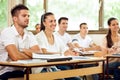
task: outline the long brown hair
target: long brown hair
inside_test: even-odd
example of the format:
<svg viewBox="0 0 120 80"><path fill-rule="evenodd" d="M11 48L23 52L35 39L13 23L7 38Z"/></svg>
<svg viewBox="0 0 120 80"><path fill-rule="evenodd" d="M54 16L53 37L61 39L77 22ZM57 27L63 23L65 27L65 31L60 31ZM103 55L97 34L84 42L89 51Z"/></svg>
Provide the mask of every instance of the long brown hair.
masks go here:
<svg viewBox="0 0 120 80"><path fill-rule="evenodd" d="M107 47L110 48L113 46L113 42L111 36L111 29L109 29L107 35L106 34L107 43ZM117 18L112 17L108 19L108 26L110 26L112 21L115 20L117 20Z"/></svg>

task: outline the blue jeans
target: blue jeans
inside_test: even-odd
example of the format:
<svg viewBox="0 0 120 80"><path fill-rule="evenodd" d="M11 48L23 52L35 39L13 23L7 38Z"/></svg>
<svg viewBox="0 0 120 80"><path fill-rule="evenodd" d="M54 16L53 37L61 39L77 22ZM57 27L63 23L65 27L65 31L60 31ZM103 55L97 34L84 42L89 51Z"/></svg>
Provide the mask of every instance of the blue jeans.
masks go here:
<svg viewBox="0 0 120 80"><path fill-rule="evenodd" d="M41 72L41 73L46 72L48 72L48 69L47 68L43 68ZM56 68L50 68L52 71L53 72L57 71Z"/></svg>
<svg viewBox="0 0 120 80"><path fill-rule="evenodd" d="M24 72L19 70L15 70L17 71L8 72L4 73L5 74L0 75L0 80L9 80L7 79L11 78L24 77Z"/></svg>
<svg viewBox="0 0 120 80"><path fill-rule="evenodd" d="M108 73L114 76L114 80L120 80L120 69L118 67L120 66L120 62L113 62L108 64L109 66L109 68ZM105 73L106 71L106 64L105 66Z"/></svg>

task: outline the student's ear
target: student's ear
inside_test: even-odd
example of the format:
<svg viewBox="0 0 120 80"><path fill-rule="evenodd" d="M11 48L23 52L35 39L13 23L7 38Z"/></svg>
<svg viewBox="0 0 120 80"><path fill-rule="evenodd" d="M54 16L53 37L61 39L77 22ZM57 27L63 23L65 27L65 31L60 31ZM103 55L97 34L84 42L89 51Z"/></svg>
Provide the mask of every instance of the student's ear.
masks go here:
<svg viewBox="0 0 120 80"><path fill-rule="evenodd" d="M13 19L13 21L17 21L17 17L14 16Z"/></svg>

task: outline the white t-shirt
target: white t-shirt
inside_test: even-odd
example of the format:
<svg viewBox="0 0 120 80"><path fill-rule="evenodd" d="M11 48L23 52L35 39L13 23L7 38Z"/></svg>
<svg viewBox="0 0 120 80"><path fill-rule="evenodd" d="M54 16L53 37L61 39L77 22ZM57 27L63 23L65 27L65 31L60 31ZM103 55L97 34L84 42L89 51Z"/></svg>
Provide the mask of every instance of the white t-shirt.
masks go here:
<svg viewBox="0 0 120 80"><path fill-rule="evenodd" d="M91 38L87 35L86 35L84 39L80 36L80 32L79 34L74 35L72 39L73 44L74 43L78 43L81 47L86 48L90 47L90 46L93 42Z"/></svg>
<svg viewBox="0 0 120 80"><path fill-rule="evenodd" d="M53 33L54 39L54 44L53 45L49 44L46 36L44 32L42 31L36 35L36 38L40 47L43 48L47 49L47 51L51 52L55 52L62 53L63 54L67 49L67 47L65 46L60 38L54 34Z"/></svg>
<svg viewBox="0 0 120 80"><path fill-rule="evenodd" d="M19 35L15 27L14 26L14 25L10 27L8 27L1 32L0 43L0 61L10 61L11 60L8 55L8 53L5 49L5 47L11 44L17 45L15 46L20 50L23 48L29 49L30 48L33 46L38 45L38 44L35 37L32 33L27 31L28 30L24 30L24 34L23 38ZM0 67L0 75L6 72L20 69L21 70L20 68L10 67Z"/></svg>
<svg viewBox="0 0 120 80"><path fill-rule="evenodd" d="M40 47L43 48L47 49L48 52L57 52L62 54L55 54L53 55L58 55L59 56L64 55L64 53L67 49L67 47L65 46L60 38L53 34L54 38L54 44L53 45L49 44L46 36L43 30L41 32L36 35L36 38ZM39 67L41 68L32 68L32 73L40 73L43 68ZM57 68L55 66L50 66L49 68L53 67L51 68Z"/></svg>
<svg viewBox="0 0 120 80"><path fill-rule="evenodd" d="M67 44L67 43L71 43L71 36L69 34L65 32L64 35L60 35L59 32L54 32L54 34L60 38L67 47L68 47Z"/></svg>

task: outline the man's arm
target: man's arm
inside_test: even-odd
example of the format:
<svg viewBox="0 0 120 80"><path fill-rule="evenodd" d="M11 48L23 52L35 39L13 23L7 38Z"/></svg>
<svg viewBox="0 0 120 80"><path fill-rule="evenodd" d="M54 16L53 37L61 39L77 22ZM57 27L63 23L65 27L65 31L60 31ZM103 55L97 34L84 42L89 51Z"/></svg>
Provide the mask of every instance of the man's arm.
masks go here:
<svg viewBox="0 0 120 80"><path fill-rule="evenodd" d="M11 44L5 47L7 51L10 58L14 61L24 59L28 59L32 58L28 56L23 52L18 51L18 50L14 44Z"/></svg>
<svg viewBox="0 0 120 80"><path fill-rule="evenodd" d="M100 51L101 49L102 48L94 43L92 43L92 45L91 43L89 48L85 48L85 51L95 50Z"/></svg>
<svg viewBox="0 0 120 80"><path fill-rule="evenodd" d="M36 45L33 46L29 49L24 49L26 48L22 49L22 52L25 52L23 53L30 57L32 58L32 53L42 53L42 51L39 47L40 46Z"/></svg>

